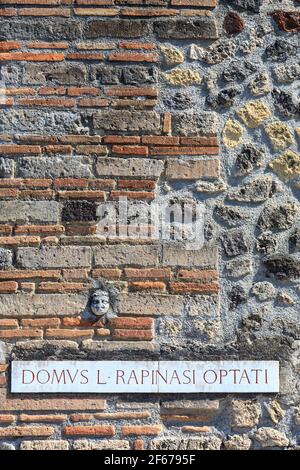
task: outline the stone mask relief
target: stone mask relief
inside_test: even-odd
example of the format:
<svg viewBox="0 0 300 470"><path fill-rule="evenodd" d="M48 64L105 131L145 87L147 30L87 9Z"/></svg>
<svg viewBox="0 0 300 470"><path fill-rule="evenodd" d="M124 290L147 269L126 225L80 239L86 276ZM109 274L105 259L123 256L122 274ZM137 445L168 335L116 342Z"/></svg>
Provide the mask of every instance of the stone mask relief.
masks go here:
<svg viewBox="0 0 300 470"><path fill-rule="evenodd" d="M109 291L103 287L101 287L93 291L90 297L89 304L89 309L91 314L98 319L102 320L104 324L108 322L111 318L116 316L113 311L112 300Z"/></svg>

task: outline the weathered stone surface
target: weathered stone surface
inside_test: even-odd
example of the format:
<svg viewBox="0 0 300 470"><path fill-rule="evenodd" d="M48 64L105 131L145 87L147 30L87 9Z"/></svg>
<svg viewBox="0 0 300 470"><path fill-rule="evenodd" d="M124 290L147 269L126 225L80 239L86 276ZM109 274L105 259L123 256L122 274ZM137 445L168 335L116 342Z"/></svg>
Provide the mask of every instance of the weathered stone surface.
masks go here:
<svg viewBox="0 0 300 470"><path fill-rule="evenodd" d="M264 261L263 263L266 269L267 276L274 277L280 280L296 279L300 277L300 264L299 260L290 256L280 255L273 255Z"/></svg>
<svg viewBox="0 0 300 470"><path fill-rule="evenodd" d="M32 441L25 441L21 442L20 449L20 450L31 451L58 451L69 450L69 441L57 440L46 441L40 440L34 440Z"/></svg>
<svg viewBox="0 0 300 470"><path fill-rule="evenodd" d="M67 222L78 221L92 221L96 220L97 216L97 208L95 202L85 201L78 200L80 201L67 201L64 205L62 211L62 220Z"/></svg>
<svg viewBox="0 0 300 470"><path fill-rule="evenodd" d="M253 128L257 127L261 124L272 115L270 110L263 102L259 101L248 101L244 106L237 111L237 113L242 120L248 127Z"/></svg>
<svg viewBox="0 0 300 470"><path fill-rule="evenodd" d="M196 180L200 178L211 180L217 180L220 175L220 165L217 159L206 160L202 159L192 160L182 160L184 159L174 160L176 159L167 161L166 170L166 179L171 180Z"/></svg>
<svg viewBox="0 0 300 470"><path fill-rule="evenodd" d="M248 174L254 169L258 167L262 166L262 162L265 155L265 153L262 148L260 148L252 144L244 144L241 150L238 154L236 160L236 175L241 176Z"/></svg>
<svg viewBox="0 0 300 470"><path fill-rule="evenodd" d="M86 83L87 79L87 70L85 65L81 64L57 64L45 63L41 64L27 63L24 67L24 83L35 85L38 84L45 84L47 83L69 85L77 85Z"/></svg>
<svg viewBox="0 0 300 470"><path fill-rule="evenodd" d="M263 301L269 300L275 298L276 294L276 290L272 284L268 282L258 282L252 286L252 292L258 300Z"/></svg>
<svg viewBox="0 0 300 470"><path fill-rule="evenodd" d="M15 317L17 318L37 316L43 317L52 316L75 316L80 314L84 310L87 300L85 295L69 294L37 294L33 295L25 294L11 294L9 295L0 295L0 317Z"/></svg>
<svg viewBox="0 0 300 470"><path fill-rule="evenodd" d="M18 177L31 178L58 178L60 177L79 178L83 177L88 178L92 176L91 163L88 157L56 157L53 156L49 157L22 157L20 160L20 164L18 172Z"/></svg>
<svg viewBox="0 0 300 470"><path fill-rule="evenodd" d="M10 40L14 39L21 40L36 40L49 41L72 40L77 40L81 35L81 26L79 22L73 19L61 18L54 18L48 17L46 22L39 18L29 19L27 16L26 21L10 19L6 20L1 20L0 22L1 40Z"/></svg>
<svg viewBox="0 0 300 470"><path fill-rule="evenodd" d="M158 178L162 172L164 167L163 161L144 158L139 159L137 158L126 159L114 158L98 158L96 165L96 171L98 176L124 176L131 177Z"/></svg>
<svg viewBox="0 0 300 470"><path fill-rule="evenodd" d="M233 60L229 64L223 71L222 76L225 81L228 82L242 81L249 77L252 73L257 71L257 68L255 64L248 61Z"/></svg>
<svg viewBox="0 0 300 470"><path fill-rule="evenodd" d="M241 93L241 89L237 87L233 87L225 89L224 89L219 92L220 93L208 95L206 99L206 103L213 108L216 109L224 107L229 107L233 105L235 97L239 95Z"/></svg>
<svg viewBox="0 0 300 470"><path fill-rule="evenodd" d="M185 415L200 416L204 418L211 418L215 416L219 413L220 407L219 400L188 400L182 399L184 400L162 401L161 406L161 414L168 415Z"/></svg>
<svg viewBox="0 0 300 470"><path fill-rule="evenodd" d="M239 257L226 263L226 270L229 276L236 278L241 277L243 277L247 275L252 274L253 270L253 268L252 261L248 258L243 258Z"/></svg>
<svg viewBox="0 0 300 470"><path fill-rule="evenodd" d="M236 49L236 46L234 42L230 40L221 40L212 44L208 49L203 52L202 60L209 64L217 64L229 59L233 57Z"/></svg>
<svg viewBox="0 0 300 470"><path fill-rule="evenodd" d="M18 223L36 223L40 222L57 223L59 216L59 204L54 201L0 201L0 223L7 223L11 222Z"/></svg>
<svg viewBox="0 0 300 470"><path fill-rule="evenodd" d="M259 423L261 412L261 408L260 404L255 401L257 400L239 400L237 399L232 401L231 420L231 424L233 428L253 427Z"/></svg>
<svg viewBox="0 0 300 470"><path fill-rule="evenodd" d="M235 285L230 291L228 294L229 302L229 306L230 310L234 310L235 309L240 305L247 302L247 294L242 286L238 285Z"/></svg>
<svg viewBox="0 0 300 470"><path fill-rule="evenodd" d="M247 253L249 250L249 242L242 231L229 231L223 234L221 238L222 244L225 252L227 256L232 257L237 256L241 254Z"/></svg>
<svg viewBox="0 0 300 470"><path fill-rule="evenodd" d="M238 13L234 12L228 12L224 18L223 27L228 35L236 35L241 33L244 29L244 21Z"/></svg>
<svg viewBox="0 0 300 470"><path fill-rule="evenodd" d="M232 119L228 119L223 129L223 141L226 147L233 148L237 147L241 142L243 135L244 131L242 127L239 123L238 121Z"/></svg>
<svg viewBox="0 0 300 470"><path fill-rule="evenodd" d="M172 119L172 130L175 135L190 136L196 135L198 136L204 134L214 133L218 127L218 119L215 113L209 113L193 111L188 112L182 112L174 113Z"/></svg>
<svg viewBox="0 0 300 470"><path fill-rule="evenodd" d="M274 399L266 406L269 415L273 423L274 422L276 424L281 421L284 417L285 416L285 412L278 401L275 399Z"/></svg>
<svg viewBox="0 0 300 470"><path fill-rule="evenodd" d="M165 80L169 82L171 85L178 86L184 86L199 85L201 82L202 78L199 73L198 71L195 71L191 69L176 69L164 74L164 76Z"/></svg>
<svg viewBox="0 0 300 470"><path fill-rule="evenodd" d="M270 60L279 61L285 61L293 56L297 55L297 46L291 42L290 42L285 39L281 38L274 40L274 43L273 43L268 46L267 47L265 51L265 57Z"/></svg>
<svg viewBox="0 0 300 470"><path fill-rule="evenodd" d="M5 450L12 451L16 450L13 444L4 442L0 442L0 448L1 452L3 449L3 451Z"/></svg>
<svg viewBox="0 0 300 470"><path fill-rule="evenodd" d="M12 251L9 250L4 248L0 248L0 269L8 269L12 264L13 257L12 255Z"/></svg>
<svg viewBox="0 0 300 470"><path fill-rule="evenodd" d="M297 177L300 176L300 155L291 150L287 150L274 159L269 163L269 167L280 177L285 181L288 181Z"/></svg>
<svg viewBox="0 0 300 470"><path fill-rule="evenodd" d="M158 113L151 111L144 112L144 111L114 110L105 110L101 111L97 111L93 116L93 121L95 129L101 132L108 131L136 131L144 133L157 134L159 133L161 128L160 117Z"/></svg>
<svg viewBox="0 0 300 470"><path fill-rule="evenodd" d="M141 354L143 358L149 353L159 353L159 348L157 344L153 342L147 341L134 341L136 342L128 341L94 341L89 339L82 342L82 348L89 353L94 353L93 357L98 358L99 354L103 354L105 353L109 354L112 359L115 359L115 355L119 353L119 359L124 358L124 354L127 354L132 357L132 355L137 354Z"/></svg>
<svg viewBox="0 0 300 470"><path fill-rule="evenodd" d="M273 74L276 80L280 83L284 83L288 84L291 83L300 78L300 63L290 62L292 63L280 64L273 67Z"/></svg>
<svg viewBox="0 0 300 470"><path fill-rule="evenodd" d="M190 316L199 316L199 318L208 317L213 318L219 316L220 310L220 299L219 295L203 295L199 296L194 296L188 301L187 306L187 311Z"/></svg>
<svg viewBox="0 0 300 470"><path fill-rule="evenodd" d="M95 39L103 37L116 38L134 38L145 37L150 33L151 29L151 24L146 20L137 20L133 21L128 19L107 19L103 20L93 20L86 23L84 29L84 37L88 39Z"/></svg>
<svg viewBox="0 0 300 470"><path fill-rule="evenodd" d="M0 178L12 178L14 174L14 166L15 168L14 162L13 160L1 157L0 158Z"/></svg>
<svg viewBox="0 0 300 470"><path fill-rule="evenodd" d="M73 445L74 450L80 450L84 451L91 450L128 450L130 449L130 445L129 441L123 440L119 440L115 439L117 440L102 440L98 441L84 440L76 440L74 443L74 447Z"/></svg>
<svg viewBox="0 0 300 470"><path fill-rule="evenodd" d="M173 93L171 93L169 89L164 95L163 93L163 102L166 107L169 108L177 110L182 110L190 108L192 103L192 97L189 92L183 91L177 91Z"/></svg>
<svg viewBox="0 0 300 470"><path fill-rule="evenodd" d="M20 267L27 268L41 268L45 267L49 268L62 267L89 267L91 264L91 250L89 247L69 246L62 247L50 246L43 246L40 248L34 248L26 247L18 248L17 253L17 263Z"/></svg>
<svg viewBox="0 0 300 470"><path fill-rule="evenodd" d="M136 86L156 83L158 79L158 75L156 67L151 66L144 66L140 65L123 67L119 66L101 65L94 65L91 69L91 76L93 80L99 80L99 85L115 85L120 84Z"/></svg>
<svg viewBox="0 0 300 470"><path fill-rule="evenodd" d="M219 450L222 442L221 439L215 436L209 437L201 437L179 438L168 438L152 440L150 443L150 449L157 450Z"/></svg>
<svg viewBox="0 0 300 470"><path fill-rule="evenodd" d="M235 434L237 435L232 435L228 437L228 439L223 442L224 446L225 446L226 450L249 450L251 446L252 442L250 438L246 435L241 435Z"/></svg>
<svg viewBox="0 0 300 470"><path fill-rule="evenodd" d="M125 265L158 266L158 261L159 247L155 245L113 245L107 246L99 246L94 248L94 256L95 264L99 266L104 266Z"/></svg>
<svg viewBox="0 0 300 470"><path fill-rule="evenodd" d="M131 315L153 316L157 316L161 315L166 316L181 316L184 304L184 299L182 296L172 295L146 294L120 294L118 298L118 312L124 315L133 314Z"/></svg>
<svg viewBox="0 0 300 470"><path fill-rule="evenodd" d="M300 12L298 11L284 11L280 10L272 13L272 17L275 21L280 29L283 31L292 33L296 33L300 31Z"/></svg>
<svg viewBox="0 0 300 470"><path fill-rule="evenodd" d="M78 130L83 128L81 118L75 112L67 111L69 112L57 110L55 111L38 108L34 110L28 109L2 109L0 117L0 128L2 132L17 134L22 133L34 134L39 133L41 134L46 133L49 135L53 135L56 133L78 133Z"/></svg>
<svg viewBox="0 0 300 470"><path fill-rule="evenodd" d="M268 231L261 234L257 237L256 246L257 251L258 251L266 255L267 254L271 254L275 252L277 248L278 244L278 243L277 239L275 235Z"/></svg>
<svg viewBox="0 0 300 470"><path fill-rule="evenodd" d="M175 65L184 62L184 54L178 49L173 47L162 45L160 48L161 51L165 62L168 65Z"/></svg>
<svg viewBox="0 0 300 470"><path fill-rule="evenodd" d="M215 19L207 17L208 18L187 19L165 20L161 20L155 21L153 26L156 37L160 39L215 39L218 37L218 33L217 24Z"/></svg>
<svg viewBox="0 0 300 470"><path fill-rule="evenodd" d="M229 200L243 202L249 202L260 203L265 201L269 199L275 193L279 190L278 186L273 180L271 176L267 175L260 175L247 182L242 186L235 189L229 190L227 197Z"/></svg>
<svg viewBox="0 0 300 470"><path fill-rule="evenodd" d="M170 244L170 245L165 244L163 247L163 257L162 262L164 266L190 266L188 267L197 266L211 266L215 266L217 262L218 253L217 246L205 245L199 249L188 249L184 246Z"/></svg>
<svg viewBox="0 0 300 470"><path fill-rule="evenodd" d="M258 13L263 2L262 0L230 0L230 3L234 4L234 5L244 9Z"/></svg>
<svg viewBox="0 0 300 470"><path fill-rule="evenodd" d="M265 71L261 71L263 72L259 72L249 83L248 86L250 90L251 93L255 96L259 96L264 95L268 93L272 90L272 86L268 75Z"/></svg>
<svg viewBox="0 0 300 470"><path fill-rule="evenodd" d="M266 427L261 427L255 434L255 438L263 448L276 447L284 447L288 446L289 442L289 440L284 433L274 429Z"/></svg>
<svg viewBox="0 0 300 470"><path fill-rule="evenodd" d="M299 206L293 202L289 201L285 203L271 203L265 207L261 214L257 226L262 230L285 230L291 227L299 210Z"/></svg>
<svg viewBox="0 0 300 470"><path fill-rule="evenodd" d="M235 227L233 226L239 225L248 219L248 216L246 211L240 208L239 208L232 206L225 206L224 204L220 204L215 207L214 211L214 215L227 225L230 227Z"/></svg>
<svg viewBox="0 0 300 470"><path fill-rule="evenodd" d="M16 395L6 397L5 395L0 397L1 409L4 411L21 411L25 410L30 411L58 411L62 410L67 411L78 411L82 410L91 411L103 411L106 407L106 403L103 399L86 395L84 400L76 397L69 396L52 396L47 398L40 396L23 397L21 398ZM31 344L27 342L23 344L30 346L35 343L42 343L40 342L32 341ZM45 341L44 345L46 348L49 342ZM20 347L22 343L18 343ZM65 343L71 343L70 341Z"/></svg>
<svg viewBox="0 0 300 470"><path fill-rule="evenodd" d="M286 117L291 118L295 116L300 115L300 102L299 98L294 98L293 94L280 89L274 88L272 94L274 105L277 111L282 115Z"/></svg>
<svg viewBox="0 0 300 470"><path fill-rule="evenodd" d="M196 188L197 192L210 194L211 193L217 193L224 192L227 188L227 187L226 183L222 180L218 181L212 181L214 182L206 181L198 181L196 184Z"/></svg>

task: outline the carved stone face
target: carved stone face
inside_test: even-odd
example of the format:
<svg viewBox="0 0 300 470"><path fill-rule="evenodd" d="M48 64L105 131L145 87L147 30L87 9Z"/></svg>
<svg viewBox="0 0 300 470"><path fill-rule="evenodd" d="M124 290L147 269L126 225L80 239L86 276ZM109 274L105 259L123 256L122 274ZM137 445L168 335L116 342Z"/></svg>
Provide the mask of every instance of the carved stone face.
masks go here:
<svg viewBox="0 0 300 470"><path fill-rule="evenodd" d="M106 291L100 290L98 290L92 294L90 304L90 308L92 312L95 316L102 316L106 315L109 310L110 306L110 302L109 295Z"/></svg>

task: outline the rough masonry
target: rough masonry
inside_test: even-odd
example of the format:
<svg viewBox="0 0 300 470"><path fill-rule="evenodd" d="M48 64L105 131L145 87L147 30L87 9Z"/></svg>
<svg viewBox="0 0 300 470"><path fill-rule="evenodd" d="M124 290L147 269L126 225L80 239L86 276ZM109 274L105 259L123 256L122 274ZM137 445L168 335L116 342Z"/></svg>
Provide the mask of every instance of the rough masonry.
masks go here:
<svg viewBox="0 0 300 470"><path fill-rule="evenodd" d="M299 199L300 185L300 107L299 0L2 0L0 7L0 427L0 449L42 450L149 449L299 449L300 405L299 319L300 241ZM26 397L10 394L10 360L77 359L121 359L189 360L226 359L272 359L281 361L281 390L278 396L175 395L43 396ZM104 200L116 203L125 195L131 202L172 201L199 201L205 205L204 247L187 251L184 244L142 238L134 241L126 232L121 236L98 233L99 207ZM91 291L102 281L114 294L115 317L107 325L85 316ZM134 225L134 215L128 224Z"/></svg>

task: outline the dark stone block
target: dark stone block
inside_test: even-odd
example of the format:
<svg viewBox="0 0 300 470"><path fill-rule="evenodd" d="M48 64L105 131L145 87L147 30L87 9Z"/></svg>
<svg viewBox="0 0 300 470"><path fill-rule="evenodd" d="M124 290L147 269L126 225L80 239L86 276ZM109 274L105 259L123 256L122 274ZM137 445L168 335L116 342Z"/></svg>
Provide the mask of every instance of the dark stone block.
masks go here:
<svg viewBox="0 0 300 470"><path fill-rule="evenodd" d="M159 20L154 22L154 32L156 36L160 39L218 39L218 31L216 22L214 18L207 17L207 18L190 19L164 20Z"/></svg>
<svg viewBox="0 0 300 470"><path fill-rule="evenodd" d="M280 280L284 280L295 279L300 277L300 261L290 256L278 255L280 256L274 256L264 261L264 265L266 269L266 273L268 277L274 277Z"/></svg>
<svg viewBox="0 0 300 470"><path fill-rule="evenodd" d="M86 201L67 201L63 208L62 215L62 221L66 222L79 221L92 221L96 220L96 205L94 202Z"/></svg>
<svg viewBox="0 0 300 470"><path fill-rule="evenodd" d="M123 20L119 19L111 20L105 19L107 20L95 20L89 21L86 25L84 33L84 37L88 39L95 39L100 37L121 38L137 38L147 36L151 31L151 22L144 20Z"/></svg>
<svg viewBox="0 0 300 470"><path fill-rule="evenodd" d="M26 19L26 21L10 20L12 19L0 21L0 40L9 40L13 39L24 40L34 40L34 39L47 41L66 40L78 40L81 36L81 26L78 20L54 18L46 18L46 20L37 19L33 20Z"/></svg>

